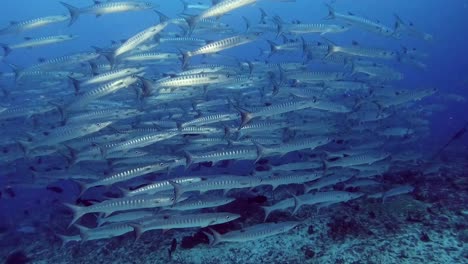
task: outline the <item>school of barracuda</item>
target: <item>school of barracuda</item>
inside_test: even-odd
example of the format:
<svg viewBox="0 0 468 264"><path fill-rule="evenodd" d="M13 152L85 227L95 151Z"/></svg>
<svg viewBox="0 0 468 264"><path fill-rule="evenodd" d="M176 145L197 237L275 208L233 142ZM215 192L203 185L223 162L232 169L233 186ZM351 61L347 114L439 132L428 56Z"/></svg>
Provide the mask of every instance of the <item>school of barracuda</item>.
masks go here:
<svg viewBox="0 0 468 264"><path fill-rule="evenodd" d="M264 222L221 234L212 229L206 233L212 244L253 240L286 232L301 224L293 216L306 206L327 207L352 200L367 199L388 199L393 196L412 192L414 188L408 185L384 186L380 177L393 167L412 165L421 157L417 150L418 140L429 133L428 117L418 106L417 102L436 93L433 87L399 87L404 77L394 66L402 64L424 69L424 52L409 48L390 50L356 42L340 43L333 41L334 36L353 30L373 34L405 46L400 39L412 37L430 41L432 36L418 30L395 14L395 24L390 26L350 13L340 11L329 5L324 6L324 19L318 18L314 21L289 21L263 10L271 0L226 0L206 3L182 1L184 9L178 17L168 18L155 3L130 1L96 2L90 6L76 7L60 2L69 12L69 16L57 15L16 22L0 30L0 35L20 34L55 23L79 24L82 16L129 12L153 12L161 21L153 25L135 26L135 34L108 47L90 48L65 56L45 59L33 65L17 65L8 58L21 49L72 41L79 36L65 34L25 40L21 43L0 44L4 51L3 60L13 71L1 75L1 81L12 85L2 87L5 99L0 106L2 167L6 173L19 163L27 163L34 178L7 179L10 186L46 186L59 180L72 180L80 188L79 196L110 190L121 193L120 198L105 198L89 206L65 204L74 213L69 225L79 229L79 234L72 236L59 235L64 243L111 238L132 232L138 237L147 231L206 227L239 219L241 215L216 209L234 201L232 193L257 189L269 197L282 188L288 188L289 197L269 200L264 207ZM247 28L234 28L222 22L224 15L248 8L258 9L261 18L241 17ZM256 49L261 46L260 54L252 58L222 54L245 45ZM269 216L276 210L291 210L291 222L268 222ZM217 168L242 166L252 169L248 174L230 175ZM80 218L87 214L98 214L97 227L80 226ZM286 6L296 4L290 0L280 4ZM345 185L341 190L333 189L336 184Z"/></svg>

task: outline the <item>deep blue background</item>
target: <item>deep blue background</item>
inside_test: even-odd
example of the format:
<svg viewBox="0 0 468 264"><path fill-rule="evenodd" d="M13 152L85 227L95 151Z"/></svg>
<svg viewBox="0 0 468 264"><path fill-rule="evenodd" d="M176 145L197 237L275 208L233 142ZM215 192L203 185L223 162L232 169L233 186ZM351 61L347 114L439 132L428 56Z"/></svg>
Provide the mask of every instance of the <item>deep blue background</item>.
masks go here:
<svg viewBox="0 0 468 264"><path fill-rule="evenodd" d="M434 148L446 141L448 137L468 119L468 102L460 103L441 100L444 94L455 93L468 97L468 41L466 37L468 30L468 2L464 0L443 1L439 0L395 0L391 1L375 0L336 0L334 5L337 11L342 12L349 11L373 20L378 20L387 25L394 25L393 13L397 13L405 20L410 20L421 30L434 35L434 41L428 42L412 38L396 40L374 35L358 29L354 29L342 35L329 37L341 44L349 44L353 39L365 46L398 49L403 45L416 48L431 55L425 62L428 66L426 70L420 70L405 66L400 69L405 73L405 80L401 85L401 89L414 89L434 87L440 89L433 99L428 100L427 105L434 102L446 104L446 111L435 114L432 118L432 139L433 145L428 148ZM114 40L125 39L158 21L156 14L150 11L106 15L99 18L89 15L82 15L75 24L69 27L64 23L24 33L17 36L0 36L0 43L19 43L23 37L36 37L60 34L78 34L79 39L53 46L14 51L5 61L23 66L27 66L36 63L38 58L50 58L74 52L91 51L90 46L107 46ZM263 0L255 6L244 7L222 18L223 21L242 31L244 27L242 14L252 21L258 21L259 14L257 6L264 8L267 13L280 15L284 20L299 20L305 23L320 23L327 14L327 9L322 1L308 0L299 0L295 3L280 3L268 0ZM11 21L19 21L49 15L68 14L67 10L57 1L49 0L2 0L0 12L0 27L6 26ZM183 8L176 0L152 1L160 5L158 10L174 18ZM250 47L238 47L228 52L244 59L253 59L257 54L257 50ZM32 197L36 197L37 193L23 192L20 197L30 208L40 208ZM92 1L68 0L67 3L80 7L92 4ZM1 213L5 213L5 207L14 208L15 204L3 201ZM0 63L0 71L12 71L5 64ZM253 44L268 49L266 42L260 41ZM308 35L307 38L321 40L318 36Z"/></svg>

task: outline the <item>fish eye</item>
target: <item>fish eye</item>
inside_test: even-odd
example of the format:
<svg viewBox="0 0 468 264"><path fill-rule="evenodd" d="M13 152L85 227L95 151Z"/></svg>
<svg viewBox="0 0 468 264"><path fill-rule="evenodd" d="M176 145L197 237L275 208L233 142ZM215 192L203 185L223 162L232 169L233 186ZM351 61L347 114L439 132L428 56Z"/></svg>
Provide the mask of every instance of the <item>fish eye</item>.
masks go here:
<svg viewBox="0 0 468 264"><path fill-rule="evenodd" d="M226 219L230 219L230 216L226 216Z"/></svg>

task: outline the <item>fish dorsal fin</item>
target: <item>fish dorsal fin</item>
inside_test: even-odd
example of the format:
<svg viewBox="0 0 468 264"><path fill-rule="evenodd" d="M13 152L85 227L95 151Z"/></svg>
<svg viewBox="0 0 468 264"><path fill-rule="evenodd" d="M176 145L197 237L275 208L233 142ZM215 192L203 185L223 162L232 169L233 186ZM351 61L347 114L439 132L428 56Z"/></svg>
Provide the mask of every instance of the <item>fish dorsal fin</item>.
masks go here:
<svg viewBox="0 0 468 264"><path fill-rule="evenodd" d="M38 58L38 62L42 63L46 61L47 60L43 57L39 57L41 58Z"/></svg>
<svg viewBox="0 0 468 264"><path fill-rule="evenodd" d="M348 15L353 16L355 16L355 14L351 12L348 12Z"/></svg>
<svg viewBox="0 0 468 264"><path fill-rule="evenodd" d="M353 46L359 46L359 43L357 41L353 40L352 43Z"/></svg>
<svg viewBox="0 0 468 264"><path fill-rule="evenodd" d="M93 1L95 5L103 4L102 3L102 1L94 0Z"/></svg>
<svg viewBox="0 0 468 264"><path fill-rule="evenodd" d="M33 38L31 37L24 37L25 40L31 40Z"/></svg>
<svg viewBox="0 0 468 264"><path fill-rule="evenodd" d="M19 23L16 21L10 21L10 25L16 25Z"/></svg>

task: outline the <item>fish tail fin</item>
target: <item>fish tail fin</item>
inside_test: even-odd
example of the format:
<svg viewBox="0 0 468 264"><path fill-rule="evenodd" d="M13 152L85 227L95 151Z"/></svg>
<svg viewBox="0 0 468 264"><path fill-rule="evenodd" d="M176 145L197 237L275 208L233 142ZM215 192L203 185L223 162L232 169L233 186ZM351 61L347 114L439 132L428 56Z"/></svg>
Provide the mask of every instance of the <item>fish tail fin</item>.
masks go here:
<svg viewBox="0 0 468 264"><path fill-rule="evenodd" d="M252 113L240 107L233 105L236 110L240 112L241 118L241 123L239 127L239 129L241 128L250 122L250 120L254 117Z"/></svg>
<svg viewBox="0 0 468 264"><path fill-rule="evenodd" d="M143 91L141 96L143 97L147 97L150 96L155 89L153 87L153 83L149 80L143 77L138 76L139 79L141 83L142 92Z"/></svg>
<svg viewBox="0 0 468 264"><path fill-rule="evenodd" d="M224 132L223 139L229 139L229 137L230 137L232 133L231 128L226 125L223 125L224 129L223 128Z"/></svg>
<svg viewBox="0 0 468 264"><path fill-rule="evenodd" d="M275 19L274 17L273 21L276 25L276 28L277 32L276 33L276 37L278 37L283 34L283 26L284 22L283 21L279 16L275 16Z"/></svg>
<svg viewBox="0 0 468 264"><path fill-rule="evenodd" d="M77 20L81 13L81 10L78 8L66 3L62 2L60 2L62 5L68 9L70 16L69 26L71 26Z"/></svg>
<svg viewBox="0 0 468 264"><path fill-rule="evenodd" d="M159 17L160 21L160 23L163 23L169 21L169 17L162 13L162 12L155 10L154 9L155 14L156 12Z"/></svg>
<svg viewBox="0 0 468 264"><path fill-rule="evenodd" d="M336 17L335 10L330 4L326 3L325 4L328 9L328 14L324 19L328 20L333 19Z"/></svg>
<svg viewBox="0 0 468 264"><path fill-rule="evenodd" d="M328 163L325 158L322 158L321 163L322 161L322 166L324 173L323 171L323 175L325 175L327 171L329 166Z"/></svg>
<svg viewBox="0 0 468 264"><path fill-rule="evenodd" d="M191 53L189 52L181 52L182 64L182 68L184 68L188 65L191 55Z"/></svg>
<svg viewBox="0 0 468 264"><path fill-rule="evenodd" d="M74 225L77 220L86 213L83 209L84 208L76 205L65 203L63 204L68 207L73 213L73 218L68 227L69 228L73 225Z"/></svg>
<svg viewBox="0 0 468 264"><path fill-rule="evenodd" d="M84 193L90 186L86 183L81 181L75 180L73 181L78 185L79 189L79 191L80 191L78 196L81 197Z"/></svg>
<svg viewBox="0 0 468 264"><path fill-rule="evenodd" d="M182 187L181 184L177 183L173 181L169 180L169 183L173 186L174 190L174 203L172 204L176 204L177 202L180 198L183 193Z"/></svg>
<svg viewBox="0 0 468 264"><path fill-rule="evenodd" d="M72 85L74 90L75 90L75 94L78 94L80 90L80 88L81 82L78 80L70 76L68 76L69 81L70 79L70 84Z"/></svg>
<svg viewBox="0 0 468 264"><path fill-rule="evenodd" d="M78 230L79 228L80 234L80 238L81 236L82 242L83 242L87 241L89 238L89 230L91 229L84 226L76 224L74 225Z"/></svg>
<svg viewBox="0 0 468 264"><path fill-rule="evenodd" d="M185 13L188 9L188 7L189 3L184 0L179 0L183 6L183 10L182 13Z"/></svg>
<svg viewBox="0 0 468 264"><path fill-rule="evenodd" d="M263 222L267 222L266 221L271 213L272 211L271 207L267 206L262 206L262 208L264 212L264 218Z"/></svg>
<svg viewBox="0 0 468 264"><path fill-rule="evenodd" d="M188 169L193 163L193 154L189 153L191 152L185 151L184 152L184 156L186 160L186 164L185 169Z"/></svg>
<svg viewBox="0 0 468 264"><path fill-rule="evenodd" d="M67 160L68 164L69 168L70 167L76 164L76 162L78 157L77 153L79 152L77 150L66 144L63 145L68 149L69 155L64 155Z"/></svg>
<svg viewBox="0 0 468 264"><path fill-rule="evenodd" d="M113 52L107 52L103 53L103 55L108 61L110 65L111 69L115 69L116 63L116 59L117 57L115 53Z"/></svg>
<svg viewBox="0 0 468 264"><path fill-rule="evenodd" d="M294 204L294 208L292 212L292 215L295 215L302 205L302 202L299 197L298 197L294 195L293 194Z"/></svg>
<svg viewBox="0 0 468 264"><path fill-rule="evenodd" d="M55 234L55 236L56 236L60 239L61 243L60 249L61 247L61 249L65 247L68 242L72 241L68 236L59 234Z"/></svg>
<svg viewBox="0 0 468 264"><path fill-rule="evenodd" d="M277 53L279 49L277 45L273 41L267 40L267 41L269 44L270 48L270 52L268 56L269 57L270 57Z"/></svg>
<svg viewBox="0 0 468 264"><path fill-rule="evenodd" d="M244 16L242 16L243 19L245 23L246 27L246 32L248 32L250 30L251 26L251 24L249 20Z"/></svg>
<svg viewBox="0 0 468 264"><path fill-rule="evenodd" d="M8 56L12 51L12 49L6 44L0 43L0 47L3 49L4 53L4 57Z"/></svg>
<svg viewBox="0 0 468 264"><path fill-rule="evenodd" d="M15 75L15 82L16 82L23 76L24 70L22 68L15 64L9 63L8 64L8 65L13 71Z"/></svg>
<svg viewBox="0 0 468 264"><path fill-rule="evenodd" d="M260 17L260 23L265 24L266 22L265 18L269 17L268 16L268 14L261 8L259 8L260 14L261 12Z"/></svg>
<svg viewBox="0 0 468 264"><path fill-rule="evenodd" d="M30 147L31 143L28 141L20 140L16 140L16 142L22 151L25 157L29 157L28 156L31 146Z"/></svg>
<svg viewBox="0 0 468 264"><path fill-rule="evenodd" d="M130 191L127 189L125 189L121 187L117 187L121 193L122 193L123 197L129 197L129 195Z"/></svg>
<svg viewBox="0 0 468 264"><path fill-rule="evenodd" d="M101 227L103 224L107 223L103 214L99 214L96 219L97 227Z"/></svg>
<svg viewBox="0 0 468 264"><path fill-rule="evenodd" d="M256 160L253 162L256 163L262 158L266 151L266 148L257 142L253 140L252 141L256 148L256 152L257 156Z"/></svg>
<svg viewBox="0 0 468 264"><path fill-rule="evenodd" d="M62 123L65 124L66 124L67 120L67 114L64 106L58 103L53 102L49 101L48 104L55 106L60 115Z"/></svg>
<svg viewBox="0 0 468 264"><path fill-rule="evenodd" d="M405 23L398 14L395 13L393 14L395 19L393 34L392 32L391 36L397 38L401 38L402 34L406 27L406 25Z"/></svg>
<svg viewBox="0 0 468 264"><path fill-rule="evenodd" d="M396 31L400 31L400 32L405 28L406 24L401 18L398 14L394 13L393 16L394 14L395 21L395 25L394 30Z"/></svg>
<svg viewBox="0 0 468 264"><path fill-rule="evenodd" d="M271 79L270 82L270 83L272 87L272 95L273 97L277 95L280 91L281 86L280 83L278 83L275 79Z"/></svg>
<svg viewBox="0 0 468 264"><path fill-rule="evenodd" d="M211 246L214 240L214 236L210 233L205 231L201 231L208 237L209 243L207 243Z"/></svg>
<svg viewBox="0 0 468 264"><path fill-rule="evenodd" d="M91 61L89 61L89 65L91 69L91 72L92 76L95 76L99 74L98 71L98 67L96 63L97 62Z"/></svg>
<svg viewBox="0 0 468 264"><path fill-rule="evenodd" d="M133 232L135 236L135 243L140 238L143 233L144 232L142 227L141 224L131 223L127 224L129 225L134 229Z"/></svg>
<svg viewBox="0 0 468 264"><path fill-rule="evenodd" d="M192 16L188 15L190 16L185 17L185 20L189 28L188 33L188 35L191 35L193 32L195 28L197 23L198 23L198 19L197 16Z"/></svg>
<svg viewBox="0 0 468 264"><path fill-rule="evenodd" d="M107 154L107 149L103 146L95 142L91 143L95 146L97 146L99 148L101 155L103 159L106 159L108 152Z"/></svg>
<svg viewBox="0 0 468 264"><path fill-rule="evenodd" d="M335 53L338 52L338 47L335 43L328 39L324 38L323 38L327 43L327 45L328 47L326 56L323 58L327 58L329 57Z"/></svg>
<svg viewBox="0 0 468 264"><path fill-rule="evenodd" d="M385 194L382 194L381 200L382 198L382 204L384 204L387 197Z"/></svg>
<svg viewBox="0 0 468 264"><path fill-rule="evenodd" d="M104 49L96 46L92 46L93 50L94 48L96 52L97 53L101 56L105 58L109 63L112 69L113 67L114 69L116 58L116 56L114 52L107 50ZM93 73L94 75L94 72Z"/></svg>
<svg viewBox="0 0 468 264"><path fill-rule="evenodd" d="M211 238L213 238L210 241L210 246L213 246L221 242L222 235L215 231L214 229L210 228L209 228L212 234ZM207 237L210 238L210 236Z"/></svg>

